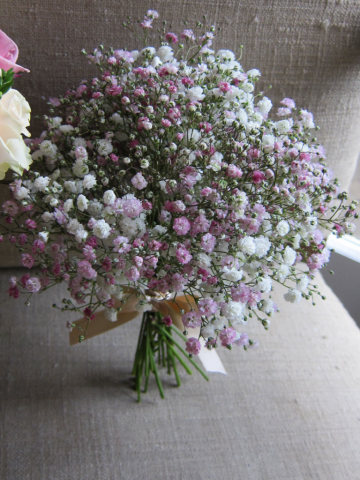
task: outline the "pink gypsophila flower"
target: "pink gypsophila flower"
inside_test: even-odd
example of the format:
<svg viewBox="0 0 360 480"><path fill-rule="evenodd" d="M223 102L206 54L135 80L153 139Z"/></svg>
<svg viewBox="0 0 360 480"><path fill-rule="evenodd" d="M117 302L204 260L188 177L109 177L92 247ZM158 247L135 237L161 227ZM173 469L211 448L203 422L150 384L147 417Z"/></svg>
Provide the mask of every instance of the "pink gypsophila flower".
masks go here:
<svg viewBox="0 0 360 480"><path fill-rule="evenodd" d="M186 342L186 351L191 355L197 355L199 354L201 350L201 346L200 341L193 337Z"/></svg>
<svg viewBox="0 0 360 480"><path fill-rule="evenodd" d="M133 282L138 280L140 278L140 274L138 270L138 269L134 266L125 272L125 275L128 280Z"/></svg>
<svg viewBox="0 0 360 480"><path fill-rule="evenodd" d="M30 254L24 253L26 254L22 254L22 265L30 269L34 264L34 259Z"/></svg>
<svg viewBox="0 0 360 480"><path fill-rule="evenodd" d="M43 252L45 248L45 246L44 242L38 239L34 241L32 248L32 252L35 254L39 254Z"/></svg>
<svg viewBox="0 0 360 480"><path fill-rule="evenodd" d="M178 37L176 36L177 35L171 32L168 32L165 36L166 41L170 43L177 43L178 41Z"/></svg>
<svg viewBox="0 0 360 480"><path fill-rule="evenodd" d="M266 177L264 173L258 170L255 170L252 174L252 181L256 184L258 184L262 182Z"/></svg>
<svg viewBox="0 0 360 480"><path fill-rule="evenodd" d="M234 341L236 337L236 331L231 327L223 329L220 333L219 336L222 346L226 346L231 345Z"/></svg>
<svg viewBox="0 0 360 480"><path fill-rule="evenodd" d="M206 253L210 253L213 251L216 244L216 237L209 233L208 233L201 237L201 246Z"/></svg>
<svg viewBox="0 0 360 480"><path fill-rule="evenodd" d="M186 248L182 247L178 247L176 252L176 256L179 262L183 264L188 264L191 260L193 258L189 251Z"/></svg>
<svg viewBox="0 0 360 480"><path fill-rule="evenodd" d="M14 216L18 213L18 209L19 210L17 205L14 201L10 200L6 201L5 201L2 206L2 211L8 215L13 216Z"/></svg>
<svg viewBox="0 0 360 480"><path fill-rule="evenodd" d="M25 222L25 226L26 225L28 229L33 230L35 230L37 227L37 225L35 221L31 219L27 219Z"/></svg>
<svg viewBox="0 0 360 480"><path fill-rule="evenodd" d="M198 312L193 311L189 311L182 315L182 321L186 329L187 328L195 328L201 326L201 317Z"/></svg>
<svg viewBox="0 0 360 480"><path fill-rule="evenodd" d="M136 189L141 190L145 188L149 184L143 176L141 172L139 172L132 178L131 182Z"/></svg>
<svg viewBox="0 0 360 480"><path fill-rule="evenodd" d="M208 317L216 313L218 309L218 305L214 300L210 298L211 299L203 299L199 301L198 305L199 309L199 313Z"/></svg>
<svg viewBox="0 0 360 480"><path fill-rule="evenodd" d="M34 293L38 292L41 288L41 284L40 280L36 277L31 277L26 281L25 288L29 291L33 293Z"/></svg>
<svg viewBox="0 0 360 480"><path fill-rule="evenodd" d="M173 228L178 235L186 235L189 231L191 227L191 225L189 221L188 221L186 217L181 217L174 220Z"/></svg>
<svg viewBox="0 0 360 480"><path fill-rule="evenodd" d="M93 269L90 263L86 260L83 260L79 262L77 266L78 268L78 272L82 274L82 276L89 280L94 278L97 276L97 272Z"/></svg>

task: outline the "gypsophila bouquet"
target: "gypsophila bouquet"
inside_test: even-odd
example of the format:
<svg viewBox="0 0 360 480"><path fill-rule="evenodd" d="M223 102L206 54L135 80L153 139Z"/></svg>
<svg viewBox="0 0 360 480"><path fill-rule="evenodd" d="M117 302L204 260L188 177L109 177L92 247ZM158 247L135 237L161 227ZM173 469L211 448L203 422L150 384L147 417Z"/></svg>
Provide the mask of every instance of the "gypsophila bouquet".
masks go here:
<svg viewBox="0 0 360 480"><path fill-rule="evenodd" d="M97 312L104 310L107 322L117 322L130 301L134 303L136 312L144 314L134 368L139 394L142 371L148 381L149 372L153 370L161 390L154 354L158 350L160 361L170 369L181 358L182 347L171 336L173 317L161 308L162 301L171 301L171 310L181 317L188 355L197 355L201 350L200 337L207 348L257 345L246 335L246 324L251 318L259 320L266 329L277 307L270 297L277 283L287 287L286 302L295 303L319 293L311 282L316 272L328 262L329 254L320 227L333 230L339 235L353 232L355 226L347 220L355 214L355 201L345 207L346 195L326 167L324 150L314 137L315 127L312 114L296 107L293 99L283 98L273 121L269 115L273 103L262 93L253 93L260 73L256 68L245 72L231 50L211 50L216 28L197 22L198 34L187 27L180 35L160 29L160 48L148 47L148 35L158 14L149 10L139 27L144 39L144 49L130 51L99 48L86 57L99 68L100 75L68 91L64 97L51 99L50 116L45 117L46 130L31 143L33 167L10 185L12 196L1 208L9 226L1 228L18 247L25 267L39 266L37 273L11 278L9 294L17 299L22 294L27 297L64 281L68 283L69 298L63 300L62 311L78 311L83 317L80 323L69 323L82 342ZM130 20L123 25L132 31L135 27ZM197 336L190 335L192 328L199 328Z"/></svg>

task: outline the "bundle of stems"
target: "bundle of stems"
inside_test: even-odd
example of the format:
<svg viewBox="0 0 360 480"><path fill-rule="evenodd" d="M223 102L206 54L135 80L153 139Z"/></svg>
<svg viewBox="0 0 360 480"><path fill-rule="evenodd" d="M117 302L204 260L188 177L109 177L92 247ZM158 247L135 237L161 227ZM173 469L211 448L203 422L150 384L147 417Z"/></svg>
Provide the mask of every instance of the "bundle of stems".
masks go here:
<svg viewBox="0 0 360 480"><path fill-rule="evenodd" d="M165 397L163 388L159 374L159 368L166 367L169 375L174 371L177 386L181 386L181 381L177 366L177 361L181 364L187 373L191 376L192 372L185 359L187 359L200 374L208 381L210 379L187 353L177 340L173 339L172 332L179 336L181 340L186 341L185 336L173 325L167 326L163 323L161 313L157 312L145 312L143 316L133 368L132 372L135 377L135 387L139 403L141 399L141 392L146 393L148 386L151 373L154 374L161 398ZM144 381L144 387L142 391L143 379Z"/></svg>

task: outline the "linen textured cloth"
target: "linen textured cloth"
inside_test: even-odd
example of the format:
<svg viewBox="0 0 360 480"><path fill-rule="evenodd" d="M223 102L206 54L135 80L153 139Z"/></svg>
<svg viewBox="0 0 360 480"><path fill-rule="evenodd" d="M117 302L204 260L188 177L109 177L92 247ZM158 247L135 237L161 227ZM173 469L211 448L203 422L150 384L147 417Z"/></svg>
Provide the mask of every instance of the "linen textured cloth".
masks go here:
<svg viewBox="0 0 360 480"><path fill-rule="evenodd" d="M51 308L52 303L59 303L66 290L62 287L57 287L33 298L30 307L25 307L22 301L9 298L5 292L9 275L20 272L3 270L0 276L1 315L0 320L0 479L5 480L209 480L230 479L255 480L360 480L360 331L319 274L316 280L319 288L328 298L314 307L307 300L295 305L285 304L280 291L274 299L283 310L273 318L268 332L254 318L246 328L253 338L260 339L260 348L246 352L239 348L217 350L229 375L211 374L208 383L195 371L191 378L179 367L183 385L176 389L174 378L162 373L166 398L161 401L153 378L149 390L138 405L130 376L141 318L71 348L65 324L69 317Z"/></svg>

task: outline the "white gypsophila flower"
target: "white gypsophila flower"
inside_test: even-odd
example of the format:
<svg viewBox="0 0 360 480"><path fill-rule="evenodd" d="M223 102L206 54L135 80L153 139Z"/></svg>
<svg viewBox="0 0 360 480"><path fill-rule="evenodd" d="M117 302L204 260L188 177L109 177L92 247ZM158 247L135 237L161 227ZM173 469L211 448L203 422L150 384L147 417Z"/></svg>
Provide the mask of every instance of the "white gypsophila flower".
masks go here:
<svg viewBox="0 0 360 480"><path fill-rule="evenodd" d="M239 263L239 267L243 266L246 261L246 256L243 252L239 251L237 253L236 251L235 257L238 259Z"/></svg>
<svg viewBox="0 0 360 480"><path fill-rule="evenodd" d="M257 280L257 282L253 288L255 291L259 291L265 293L267 293L271 291L272 283L272 279L267 275Z"/></svg>
<svg viewBox="0 0 360 480"><path fill-rule="evenodd" d="M281 282L282 283L284 282L288 275L289 275L290 271L288 266L284 264L282 264L277 268L275 278Z"/></svg>
<svg viewBox="0 0 360 480"><path fill-rule="evenodd" d="M151 311L153 308L154 307L150 304L143 301L139 301L135 306L135 308L139 313L143 313L147 311Z"/></svg>
<svg viewBox="0 0 360 480"><path fill-rule="evenodd" d="M295 250L298 250L300 247L301 235L298 233L297 233L294 238L293 242L293 246Z"/></svg>
<svg viewBox="0 0 360 480"><path fill-rule="evenodd" d="M60 177L61 174L60 169L56 169L50 176L51 180L55 181L56 180Z"/></svg>
<svg viewBox="0 0 360 480"><path fill-rule="evenodd" d="M39 146L40 150L42 154L50 157L54 157L56 155L57 151L57 146L54 144L49 140L43 140Z"/></svg>
<svg viewBox="0 0 360 480"><path fill-rule="evenodd" d="M111 205L115 202L116 198L116 196L113 190L108 190L104 193L103 198L104 204Z"/></svg>
<svg viewBox="0 0 360 480"><path fill-rule="evenodd" d="M246 236L238 241L237 244L240 249L246 254L248 255L252 255L255 253L256 249L255 243L253 238L248 236Z"/></svg>
<svg viewBox="0 0 360 480"><path fill-rule="evenodd" d="M81 137L78 137L74 139L73 142L74 147L76 148L81 146L81 147L85 148L87 147L87 143L85 139Z"/></svg>
<svg viewBox="0 0 360 480"><path fill-rule="evenodd" d="M156 49L153 47L144 47L146 48L142 49L140 53L143 55L146 54L152 56L154 56L156 53Z"/></svg>
<svg viewBox="0 0 360 480"><path fill-rule="evenodd" d="M300 291L295 289L291 289L286 293L284 294L284 298L287 302L296 303L300 302L302 297L302 295Z"/></svg>
<svg viewBox="0 0 360 480"><path fill-rule="evenodd" d="M256 77L260 77L261 76L261 72L257 69L250 69L250 70L246 72L247 76L252 78Z"/></svg>
<svg viewBox="0 0 360 480"><path fill-rule="evenodd" d="M222 330L224 328L225 324L225 320L219 317L215 317L214 321L213 319L211 323L215 330Z"/></svg>
<svg viewBox="0 0 360 480"><path fill-rule="evenodd" d="M224 267L223 270L222 278L231 282L236 282L240 280L243 277L243 273L241 269L240 271L235 268L232 268Z"/></svg>
<svg viewBox="0 0 360 480"><path fill-rule="evenodd" d="M345 222L344 226L345 232L345 233L349 234L354 233L354 232L356 229L356 225L354 223L350 222Z"/></svg>
<svg viewBox="0 0 360 480"><path fill-rule="evenodd" d="M221 49L217 51L216 56L217 57L219 57L221 63L222 62L231 62L235 60L235 55L232 51L225 49Z"/></svg>
<svg viewBox="0 0 360 480"><path fill-rule="evenodd" d="M298 282L296 286L296 289L302 292L305 292L309 284L310 280L308 276L304 274L298 280Z"/></svg>
<svg viewBox="0 0 360 480"><path fill-rule="evenodd" d="M118 113L114 113L110 118L115 122L113 123L119 124L123 124L123 119Z"/></svg>
<svg viewBox="0 0 360 480"><path fill-rule="evenodd" d="M61 117L51 117L53 118L49 118L48 123L49 127L52 128L58 128L61 124L63 120Z"/></svg>
<svg viewBox="0 0 360 480"><path fill-rule="evenodd" d="M77 205L78 209L82 212L87 209L89 202L87 198L83 195L82 194L77 197Z"/></svg>
<svg viewBox="0 0 360 480"><path fill-rule="evenodd" d="M47 186L48 186L50 182L50 178L48 177L38 176L40 177L37 177L34 183L34 187L38 190L40 191L44 191Z"/></svg>
<svg viewBox="0 0 360 480"><path fill-rule="evenodd" d="M89 204L87 210L91 216L95 218L99 216L100 216L101 213L103 209L103 205L97 200L96 200L89 202Z"/></svg>
<svg viewBox="0 0 360 480"><path fill-rule="evenodd" d="M77 185L75 181L68 180L70 181L64 181L64 186L65 190L66 190L71 193L77 193Z"/></svg>
<svg viewBox="0 0 360 480"><path fill-rule="evenodd" d="M282 220L277 224L276 229L280 236L284 236L290 231L290 227L288 222L286 220Z"/></svg>
<svg viewBox="0 0 360 480"><path fill-rule="evenodd" d="M271 134L267 134L263 136L262 141L262 146L267 149L273 148L275 143L275 137Z"/></svg>
<svg viewBox="0 0 360 480"><path fill-rule="evenodd" d="M264 98L257 103L257 107L259 108L260 112L266 114L270 111L272 107L272 103L270 99L266 97L262 97Z"/></svg>
<svg viewBox="0 0 360 480"><path fill-rule="evenodd" d="M50 206L54 208L55 207L57 206L59 202L57 198L52 195L47 195L44 199L44 200L47 204L48 202Z"/></svg>
<svg viewBox="0 0 360 480"><path fill-rule="evenodd" d="M82 159L78 159L73 166L72 169L73 172L77 177L82 178L89 173L89 169L87 165L83 163Z"/></svg>
<svg viewBox="0 0 360 480"><path fill-rule="evenodd" d="M86 174L83 180L83 188L85 189L89 189L93 188L96 184L96 180L95 176L91 174Z"/></svg>
<svg viewBox="0 0 360 480"><path fill-rule="evenodd" d="M161 59L157 56L156 56L152 59L151 63L152 67L156 68L155 69L159 66L163 64L162 63Z"/></svg>
<svg viewBox="0 0 360 480"><path fill-rule="evenodd" d="M284 135L285 134L289 131L291 127L291 122L290 124L289 120L281 120L279 121L274 123L274 128L278 131L280 135Z"/></svg>
<svg viewBox="0 0 360 480"><path fill-rule="evenodd" d="M290 246L286 246L286 247L283 253L283 259L284 263L288 266L292 266L294 263L296 259L296 253Z"/></svg>
<svg viewBox="0 0 360 480"><path fill-rule="evenodd" d="M241 88L242 88L243 91L247 93L252 93L254 90L254 86L253 84L248 82L249 83L244 83Z"/></svg>
<svg viewBox="0 0 360 480"><path fill-rule="evenodd" d="M242 313L244 308L244 306L241 302L229 301L230 302L224 304L221 308L222 314L230 321L235 323L236 322L238 323L242 321L243 317Z"/></svg>
<svg viewBox="0 0 360 480"><path fill-rule="evenodd" d="M106 319L112 322L118 321L117 320L117 310L114 308L107 308L104 310L104 314L106 318Z"/></svg>
<svg viewBox="0 0 360 480"><path fill-rule="evenodd" d="M105 219L107 223L112 224L116 223L116 216L114 211L111 206L108 206L104 208L101 213L101 217Z"/></svg>
<svg viewBox="0 0 360 480"><path fill-rule="evenodd" d="M67 134L74 130L74 127L71 125L61 125L59 128L60 132L64 134Z"/></svg>
<svg viewBox="0 0 360 480"><path fill-rule="evenodd" d="M105 156L109 155L113 150L113 147L111 141L104 139L100 139L102 140L98 140L97 150L100 155Z"/></svg>
<svg viewBox="0 0 360 480"><path fill-rule="evenodd" d="M196 260L195 265L199 266L201 268L207 269L206 268L211 266L211 261L210 257L206 254L202 252L197 255L198 259Z"/></svg>
<svg viewBox="0 0 360 480"><path fill-rule="evenodd" d="M42 241L46 244L48 240L49 234L49 232L39 232L38 236L39 236Z"/></svg>
<svg viewBox="0 0 360 480"><path fill-rule="evenodd" d="M169 62L174 59L173 54L173 49L169 46L163 46L158 49L157 54L161 61L161 62L166 63L164 62Z"/></svg>
<svg viewBox="0 0 360 480"><path fill-rule="evenodd" d="M264 257L268 252L271 247L271 243L268 238L262 235L254 239L255 247L255 251L256 255L260 258Z"/></svg>
<svg viewBox="0 0 360 480"><path fill-rule="evenodd" d="M79 230L82 226L78 221L77 219L70 219L66 227L68 233L75 235L77 230Z"/></svg>
<svg viewBox="0 0 360 480"><path fill-rule="evenodd" d="M123 296L123 289L118 285L114 286L116 287L115 291L112 294L113 297L118 300L122 300Z"/></svg>
<svg viewBox="0 0 360 480"><path fill-rule="evenodd" d="M313 216L308 216L310 217L306 217L306 218L302 223L302 224L305 228L307 232L311 232L315 230L318 224L317 217Z"/></svg>
<svg viewBox="0 0 360 480"><path fill-rule="evenodd" d="M20 187L14 194L15 199L19 201L28 197L29 193L29 189L25 187Z"/></svg>
<svg viewBox="0 0 360 480"><path fill-rule="evenodd" d="M213 324L209 324L201 329L201 336L202 334L203 338L208 339L209 337L214 338L216 338L215 328Z"/></svg>
<svg viewBox="0 0 360 480"><path fill-rule="evenodd" d="M96 221L95 226L94 224L93 231L94 235L101 239L106 239L110 234L111 229L110 225L104 220L103 219Z"/></svg>
<svg viewBox="0 0 360 480"><path fill-rule="evenodd" d="M160 225L156 225L152 230L153 237L158 237L166 233L167 233L168 229L165 227Z"/></svg>
<svg viewBox="0 0 360 480"><path fill-rule="evenodd" d="M218 250L222 253L228 253L229 249L229 243L225 240L218 242L217 250Z"/></svg>
<svg viewBox="0 0 360 480"><path fill-rule="evenodd" d="M73 200L71 199L69 199L65 201L63 206L64 210L66 213L70 211L73 207Z"/></svg>
<svg viewBox="0 0 360 480"><path fill-rule="evenodd" d="M203 90L202 87L198 86L189 88L186 93L185 98L189 100L191 102L195 102L203 100L205 98L205 94L203 94Z"/></svg>
<svg viewBox="0 0 360 480"><path fill-rule="evenodd" d="M54 221L54 217L53 213L48 212L44 212L41 217L42 220L46 223L48 223Z"/></svg>
<svg viewBox="0 0 360 480"><path fill-rule="evenodd" d="M261 303L260 310L270 315L271 316L274 312L274 305L272 301L267 299L263 299Z"/></svg>

